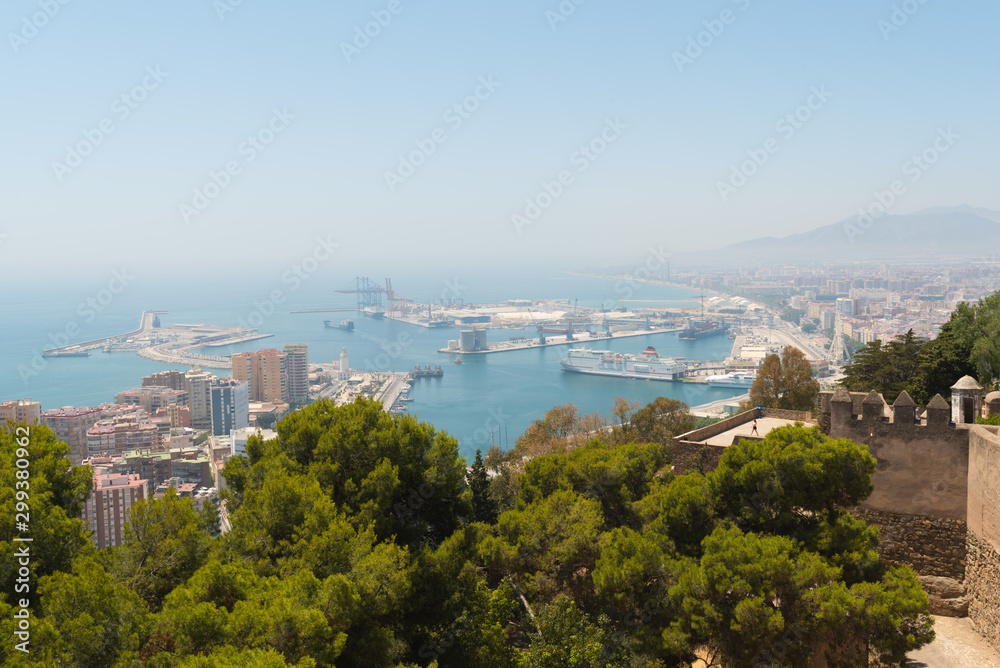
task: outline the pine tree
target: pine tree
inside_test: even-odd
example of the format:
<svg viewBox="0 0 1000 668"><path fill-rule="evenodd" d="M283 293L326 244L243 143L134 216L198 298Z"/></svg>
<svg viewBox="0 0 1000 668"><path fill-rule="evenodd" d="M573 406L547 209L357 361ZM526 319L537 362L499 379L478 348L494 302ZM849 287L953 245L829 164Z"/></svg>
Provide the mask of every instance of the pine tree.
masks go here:
<svg viewBox="0 0 1000 668"><path fill-rule="evenodd" d="M497 504L490 494L490 486L486 468L479 449L477 449L474 462L469 473L469 484L473 497L474 520L492 525L496 523L498 514Z"/></svg>

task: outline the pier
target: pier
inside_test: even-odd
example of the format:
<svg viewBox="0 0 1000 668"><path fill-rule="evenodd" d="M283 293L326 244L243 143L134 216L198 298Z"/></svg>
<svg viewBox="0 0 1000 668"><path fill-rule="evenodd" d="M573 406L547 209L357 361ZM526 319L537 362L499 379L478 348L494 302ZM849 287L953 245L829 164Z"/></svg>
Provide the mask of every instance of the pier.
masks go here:
<svg viewBox="0 0 1000 668"><path fill-rule="evenodd" d="M684 328L655 328L650 330L613 332L611 335L595 336L586 331L574 333L574 338L570 340L565 336L546 337L546 342L542 343L536 338L519 341L507 341L488 343L486 350L465 350L446 348L437 349L439 353L462 355L481 355L556 346L575 345L587 344L620 339L681 331Z"/></svg>
<svg viewBox="0 0 1000 668"><path fill-rule="evenodd" d="M218 369L231 369L231 361L229 356L208 355L194 351L200 348L228 346L273 336L238 327L221 327L201 325L177 325L165 328L156 326L158 315L168 313L165 311L144 311L140 319L139 328L126 333L44 350L46 357L69 356L73 357L88 356L88 351L101 348L106 352L133 352L141 357L162 363Z"/></svg>

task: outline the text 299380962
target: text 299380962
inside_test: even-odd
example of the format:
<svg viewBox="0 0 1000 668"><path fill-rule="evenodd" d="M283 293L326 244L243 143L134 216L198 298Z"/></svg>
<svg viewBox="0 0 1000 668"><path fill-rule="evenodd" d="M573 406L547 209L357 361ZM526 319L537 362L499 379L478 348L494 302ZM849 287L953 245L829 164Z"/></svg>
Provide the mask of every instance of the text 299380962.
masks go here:
<svg viewBox="0 0 1000 668"><path fill-rule="evenodd" d="M31 582L30 557L30 548L28 544L33 540L28 535L30 522L29 495L30 462L28 447L30 440L29 428L24 427L16 427L15 436L17 448L15 452L16 479L15 484L15 526L18 534L12 540L18 544L14 552L14 557L17 561L17 568L14 592L23 596L17 599L13 614L16 624L14 635L20 642L15 643L15 649L29 654L30 630L30 621L29 598Z"/></svg>

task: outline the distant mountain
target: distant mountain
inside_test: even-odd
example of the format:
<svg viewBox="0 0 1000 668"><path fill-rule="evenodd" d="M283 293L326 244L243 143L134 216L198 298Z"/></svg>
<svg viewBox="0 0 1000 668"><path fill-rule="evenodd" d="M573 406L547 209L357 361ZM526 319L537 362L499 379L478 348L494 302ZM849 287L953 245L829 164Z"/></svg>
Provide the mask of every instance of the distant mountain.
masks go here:
<svg viewBox="0 0 1000 668"><path fill-rule="evenodd" d="M856 216L806 232L779 238L771 237L758 238L727 246L717 250L675 254L671 263L675 266L715 265L757 265L886 261L919 261L939 259L991 257L1000 253L1000 212L968 206L936 207L905 215L885 215L870 222L858 220Z"/></svg>

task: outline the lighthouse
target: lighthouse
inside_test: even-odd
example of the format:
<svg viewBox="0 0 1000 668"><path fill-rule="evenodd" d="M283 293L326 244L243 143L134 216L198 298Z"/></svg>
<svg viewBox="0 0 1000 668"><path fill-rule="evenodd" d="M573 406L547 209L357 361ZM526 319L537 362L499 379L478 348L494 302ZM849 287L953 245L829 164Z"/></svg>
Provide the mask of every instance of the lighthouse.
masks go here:
<svg viewBox="0 0 1000 668"><path fill-rule="evenodd" d="M344 347L340 356L340 362L339 367L338 380L348 380L350 377L350 373L348 355L346 351L346 347Z"/></svg>

